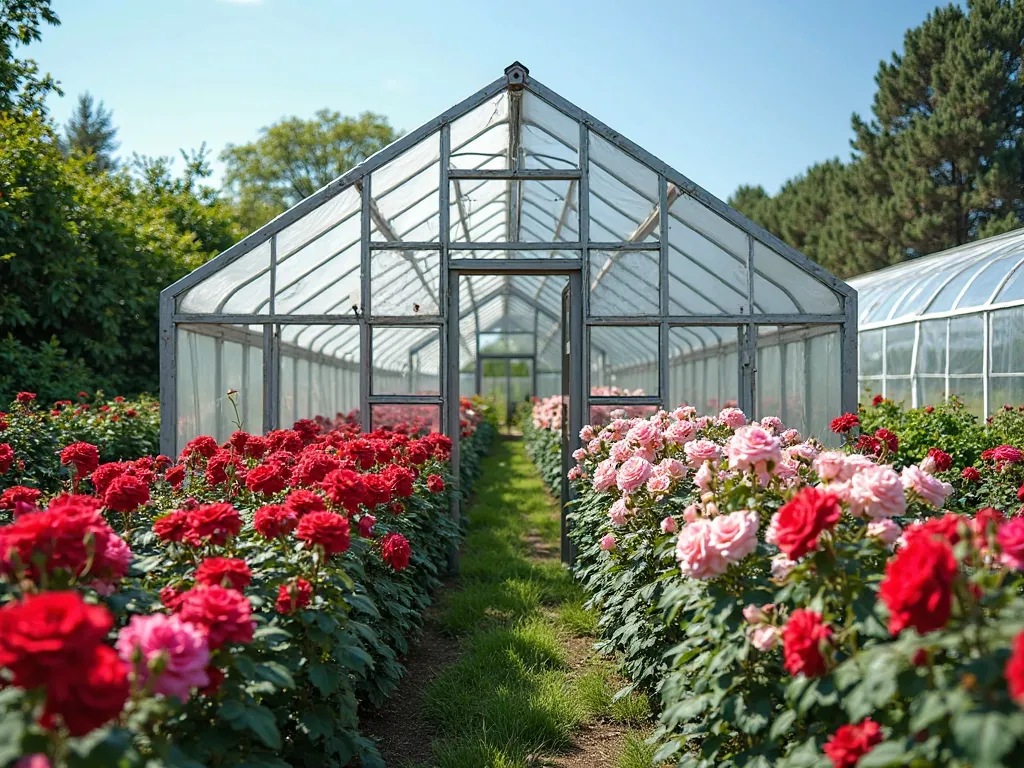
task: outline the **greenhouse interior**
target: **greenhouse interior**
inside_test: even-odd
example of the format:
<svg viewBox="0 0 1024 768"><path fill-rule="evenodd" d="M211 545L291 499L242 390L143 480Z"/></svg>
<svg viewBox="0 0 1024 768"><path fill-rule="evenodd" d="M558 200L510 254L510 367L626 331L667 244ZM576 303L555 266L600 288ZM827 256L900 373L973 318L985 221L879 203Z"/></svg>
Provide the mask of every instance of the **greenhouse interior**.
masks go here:
<svg viewBox="0 0 1024 768"><path fill-rule="evenodd" d="M517 62L497 80L362 163L164 291L161 298L161 357L162 449L171 456L198 433L225 439L238 425L255 430L289 426L298 419L349 420L367 429L403 422L458 435L458 396L492 394L509 415L519 401L560 394L569 435L620 406L644 413L689 403L705 414L734 404L755 417L777 415L809 436L824 436L830 419L857 404L857 295L851 288L635 144L538 82Z"/></svg>
<svg viewBox="0 0 1024 768"><path fill-rule="evenodd" d="M961 398L969 411L981 418L1006 405L1024 402L1024 231L1020 229L851 279L850 284L859 292L859 387L868 398L878 394L909 407L936 405L952 394Z"/></svg>

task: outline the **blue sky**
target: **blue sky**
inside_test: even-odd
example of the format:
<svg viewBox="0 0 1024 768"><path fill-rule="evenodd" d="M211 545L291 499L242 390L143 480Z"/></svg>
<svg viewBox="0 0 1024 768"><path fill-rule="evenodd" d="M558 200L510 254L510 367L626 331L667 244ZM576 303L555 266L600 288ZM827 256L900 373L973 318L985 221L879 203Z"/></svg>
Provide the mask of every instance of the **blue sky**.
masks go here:
<svg viewBox="0 0 1024 768"><path fill-rule="evenodd" d="M512 60L522 60L533 76L724 199L741 183L762 183L770 192L817 160L849 155L851 113L869 113L878 62L901 47L905 29L922 22L936 0L633 0L521 0L501 3L472 0L349 2L342 0L53 0L63 26L48 30L28 54L61 82L66 97L51 99L51 115L63 123L78 93L89 90L113 109L124 154L168 155L206 142L214 151L255 138L259 128L287 115L309 116L323 106L351 115L367 109L386 115L399 129L412 129L494 79Z"/></svg>

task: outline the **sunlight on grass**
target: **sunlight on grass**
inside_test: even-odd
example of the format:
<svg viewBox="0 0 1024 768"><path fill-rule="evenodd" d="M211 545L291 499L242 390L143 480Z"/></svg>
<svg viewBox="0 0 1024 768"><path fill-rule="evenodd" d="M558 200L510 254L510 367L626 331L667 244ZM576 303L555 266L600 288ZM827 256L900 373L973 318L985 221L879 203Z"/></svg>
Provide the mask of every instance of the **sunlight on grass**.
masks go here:
<svg viewBox="0 0 1024 768"><path fill-rule="evenodd" d="M630 731L626 736L622 751L616 763L616 768L652 768L654 755L656 751L656 747L645 743L646 734Z"/></svg>

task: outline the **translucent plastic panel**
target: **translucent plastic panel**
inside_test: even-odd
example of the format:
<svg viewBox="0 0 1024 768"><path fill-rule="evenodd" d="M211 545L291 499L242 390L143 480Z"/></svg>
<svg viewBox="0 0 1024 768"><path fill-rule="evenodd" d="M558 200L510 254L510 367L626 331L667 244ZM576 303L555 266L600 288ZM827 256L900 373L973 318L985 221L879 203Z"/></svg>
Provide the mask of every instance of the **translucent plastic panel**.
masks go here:
<svg viewBox="0 0 1024 768"><path fill-rule="evenodd" d="M674 247L669 247L668 270L669 310L672 315L713 314L742 314L747 304L746 295L745 268L732 262L726 256L726 262L721 265L725 274L725 279L707 266L694 260Z"/></svg>
<svg viewBox="0 0 1024 768"><path fill-rule="evenodd" d="M660 314L660 253L656 251L591 251L589 280L590 288L590 315L595 316L631 316Z"/></svg>
<svg viewBox="0 0 1024 768"><path fill-rule="evenodd" d="M297 249L282 251L279 243L277 265L275 311L279 314L348 314L361 305L360 276L360 216L356 213Z"/></svg>
<svg viewBox="0 0 1024 768"><path fill-rule="evenodd" d="M373 350L372 393L377 394L411 394L434 395L439 394L440 349L440 331L435 327L372 327L371 340Z"/></svg>
<svg viewBox="0 0 1024 768"><path fill-rule="evenodd" d="M859 355L859 375L864 376L882 375L883 370L883 330L878 330L861 332L858 337Z"/></svg>
<svg viewBox="0 0 1024 768"><path fill-rule="evenodd" d="M506 156L508 143L508 91L503 91L493 98L452 122L450 130L450 167L455 168L476 168L490 158L497 155L502 157Z"/></svg>
<svg viewBox="0 0 1024 768"><path fill-rule="evenodd" d="M575 120L528 91L524 91L522 99L522 118L521 145L525 159L525 168L557 168L578 167L579 149L579 125Z"/></svg>
<svg viewBox="0 0 1024 768"><path fill-rule="evenodd" d="M1017 373L1024 372L1024 307L1014 307L1014 308L996 311L991 314L990 341L990 349L991 371L998 373Z"/></svg>
<svg viewBox="0 0 1024 768"><path fill-rule="evenodd" d="M945 374L947 357L947 319L920 322L916 372L920 373Z"/></svg>
<svg viewBox="0 0 1024 768"><path fill-rule="evenodd" d="M800 312L811 313L841 313L842 306L839 296L826 285L797 265L755 240L753 245L754 257L754 302L759 311L770 313Z"/></svg>
<svg viewBox="0 0 1024 768"><path fill-rule="evenodd" d="M994 299L994 303L1024 300L1024 264L1020 264L1013 269L1006 282Z"/></svg>
<svg viewBox="0 0 1024 768"><path fill-rule="evenodd" d="M461 250L457 248L451 249L450 254L452 258L469 259L501 260L506 259L580 259L582 253L577 250L561 250L556 246L549 249L537 249L513 251L503 249L483 250Z"/></svg>
<svg viewBox="0 0 1024 768"><path fill-rule="evenodd" d="M439 432L441 427L440 408L434 405L406 405L376 404L371 407L371 429L388 429L415 435L423 435L432 432Z"/></svg>
<svg viewBox="0 0 1024 768"><path fill-rule="evenodd" d="M267 241L210 275L178 297L177 302L177 311L183 313L205 314L210 313L269 313L268 302L270 291L270 265L271 243Z"/></svg>
<svg viewBox="0 0 1024 768"><path fill-rule="evenodd" d="M370 308L373 316L437 316L440 312L439 302L440 282L440 251L428 251L386 250L372 252L370 264L371 284Z"/></svg>
<svg viewBox="0 0 1024 768"><path fill-rule="evenodd" d="M615 418L648 418L657 413L660 407L653 405L632 405L630 403L591 405L589 412L589 423L596 428L605 426Z"/></svg>
<svg viewBox="0 0 1024 768"><path fill-rule="evenodd" d="M263 326L229 326L189 324L177 329L177 448L181 448L187 441L201 434L211 435L222 442L236 429L240 420L243 429L262 433L263 387L262 354ZM227 394L233 391L234 405Z"/></svg>
<svg viewBox="0 0 1024 768"><path fill-rule="evenodd" d="M872 400L874 396L883 392L883 380L879 377L863 377L858 379L860 390L859 399L862 404Z"/></svg>
<svg viewBox="0 0 1024 768"><path fill-rule="evenodd" d="M589 161L590 209L590 238L592 242L643 241L657 241L660 230L658 211L658 174L596 134L590 133Z"/></svg>
<svg viewBox="0 0 1024 768"><path fill-rule="evenodd" d="M747 246L746 235L689 197L681 196L672 204L669 222L669 285L670 311L674 314L741 314L749 311L746 260Z"/></svg>
<svg viewBox="0 0 1024 768"><path fill-rule="evenodd" d="M745 264L748 251L748 237L747 233L729 221L717 214L694 198L681 192L669 209L671 218L700 234L707 240L735 258L741 263ZM671 236L672 223L670 219L670 241L675 241Z"/></svg>
<svg viewBox="0 0 1024 768"><path fill-rule="evenodd" d="M911 369L914 341L914 323L890 327L885 330L886 376L911 374Z"/></svg>
<svg viewBox="0 0 1024 768"><path fill-rule="evenodd" d="M507 206L509 187L508 183L502 180L453 180L450 184L450 222L451 228L450 239L454 242L506 242L508 225Z"/></svg>
<svg viewBox="0 0 1024 768"><path fill-rule="evenodd" d="M300 419L315 419L326 425L336 424L348 415L355 417L359 408L360 356L357 325L288 325L281 328L279 387L279 424L287 428Z"/></svg>
<svg viewBox="0 0 1024 768"><path fill-rule="evenodd" d="M805 434L817 435L821 440L830 434L829 427L831 420L842 413L841 392L841 333L836 330L826 334L813 336L809 340L805 358L807 373L809 405L809 418Z"/></svg>
<svg viewBox="0 0 1024 768"><path fill-rule="evenodd" d="M990 380L990 412L1006 405L1017 407L1024 404L1024 374L1004 376L993 376Z"/></svg>
<svg viewBox="0 0 1024 768"><path fill-rule="evenodd" d="M951 318L949 328L949 372L951 376L958 374L982 373L983 368L984 342L984 325L983 316L979 314Z"/></svg>
<svg viewBox="0 0 1024 768"><path fill-rule="evenodd" d="M1020 260L1021 254L1017 248L995 250L992 256L976 268L976 274L959 299L955 308L965 308L983 305L987 303L1005 277L1008 270L1012 269ZM1004 253L1001 257L996 257L994 253Z"/></svg>
<svg viewBox="0 0 1024 768"><path fill-rule="evenodd" d="M951 310L954 306L956 299L975 273L976 269L976 262L971 261L957 267L957 271L953 274L939 291L932 302L927 307L927 312L942 312Z"/></svg>
<svg viewBox="0 0 1024 768"><path fill-rule="evenodd" d="M375 241L433 241L438 239L440 214L439 215L440 147L439 136L435 134L408 150L373 173L371 179L371 190L377 209L371 229L371 238Z"/></svg>
<svg viewBox="0 0 1024 768"><path fill-rule="evenodd" d="M900 378L886 377L886 397L890 400L901 405L905 408L910 408L912 403L911 388L911 382L910 378Z"/></svg>
<svg viewBox="0 0 1024 768"><path fill-rule="evenodd" d="M459 389L460 397L469 397L476 394L475 383L475 374L472 370L468 372L461 372L459 378Z"/></svg>
<svg viewBox="0 0 1024 768"><path fill-rule="evenodd" d="M561 373L542 372L538 372L537 377L537 391L534 396L541 398L547 397L561 393Z"/></svg>
<svg viewBox="0 0 1024 768"><path fill-rule="evenodd" d="M590 328L590 345L591 387L618 387L648 395L658 395L659 328L655 326L595 326Z"/></svg>
<svg viewBox="0 0 1024 768"><path fill-rule="evenodd" d="M578 188L575 180L519 180L510 182L505 180L463 181L456 183L453 179L451 183L452 227L452 238L458 241L481 242L575 242L579 240L578 207Z"/></svg>
<svg viewBox="0 0 1024 768"><path fill-rule="evenodd" d="M277 234L277 262L280 267L292 254L305 248L324 233L344 222L353 221L358 222L361 210L361 195L358 189L353 186L345 189L335 196L287 226ZM359 228L357 223L354 230L357 239L359 234Z"/></svg>
<svg viewBox="0 0 1024 768"><path fill-rule="evenodd" d="M970 413L981 418L985 416L984 409L984 383L982 377L955 377L951 375L949 379L949 395L956 395L964 400L966 410Z"/></svg>
<svg viewBox="0 0 1024 768"><path fill-rule="evenodd" d="M717 414L727 404L735 405L738 401L739 390L738 349L738 328L730 326L672 327L669 332L669 406L692 405L703 415Z"/></svg>
<svg viewBox="0 0 1024 768"><path fill-rule="evenodd" d="M917 376L917 403L918 407L923 407L929 405L940 405L945 399L945 389L946 385L944 376Z"/></svg>

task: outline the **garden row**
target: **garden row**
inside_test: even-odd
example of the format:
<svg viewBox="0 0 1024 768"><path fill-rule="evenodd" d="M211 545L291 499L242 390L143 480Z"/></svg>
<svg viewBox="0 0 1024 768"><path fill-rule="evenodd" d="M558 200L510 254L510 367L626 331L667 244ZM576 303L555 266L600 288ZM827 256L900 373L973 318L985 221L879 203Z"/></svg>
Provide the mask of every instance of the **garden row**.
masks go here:
<svg viewBox="0 0 1024 768"><path fill-rule="evenodd" d="M641 419L613 413L606 424L584 427L571 476L576 486L571 529L579 551L577 571L600 614L603 649L616 655L633 688L648 692L660 705L657 760L682 766L860 766L1015 766L1024 763L1024 517L1019 514L1024 491L1024 413L1010 408L981 424L956 403L908 412L878 397L871 405L833 421L835 450L803 437L771 417L752 423L737 408L701 418L688 406ZM526 435L536 456L552 441L542 402Z"/></svg>
<svg viewBox="0 0 1024 768"><path fill-rule="evenodd" d="M159 455L107 462L101 432L140 414L137 404L116 403L99 413L82 401L44 410L25 392L0 420L0 476L8 486L0 496L0 765L39 766L228 766L383 765L372 741L359 733L359 708L381 705L403 674L402 662L461 532L450 516L449 439L398 426L365 434L343 420L332 430L310 420L257 437L238 430L221 446L211 437L195 438L175 461ZM461 493L468 494L495 430L485 405L462 401ZM152 440L154 417L145 415L145 428L121 446ZM95 442L65 440L92 434Z"/></svg>

